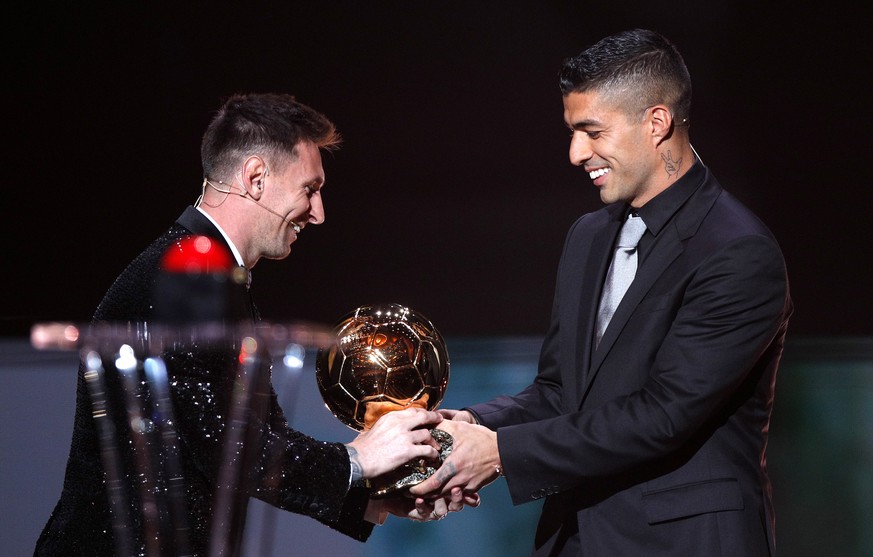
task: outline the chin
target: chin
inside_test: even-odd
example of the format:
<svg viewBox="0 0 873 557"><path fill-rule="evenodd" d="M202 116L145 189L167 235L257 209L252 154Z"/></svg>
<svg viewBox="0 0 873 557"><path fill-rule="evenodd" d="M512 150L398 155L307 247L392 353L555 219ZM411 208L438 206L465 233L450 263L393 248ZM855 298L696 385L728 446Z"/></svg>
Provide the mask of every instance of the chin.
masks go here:
<svg viewBox="0 0 873 557"><path fill-rule="evenodd" d="M281 260L286 258L290 255L291 249L290 244L282 250L277 250L268 254L262 256L267 259L277 260Z"/></svg>
<svg viewBox="0 0 873 557"><path fill-rule="evenodd" d="M611 204L619 200L616 197L601 189L600 193L600 197L601 201L605 204Z"/></svg>

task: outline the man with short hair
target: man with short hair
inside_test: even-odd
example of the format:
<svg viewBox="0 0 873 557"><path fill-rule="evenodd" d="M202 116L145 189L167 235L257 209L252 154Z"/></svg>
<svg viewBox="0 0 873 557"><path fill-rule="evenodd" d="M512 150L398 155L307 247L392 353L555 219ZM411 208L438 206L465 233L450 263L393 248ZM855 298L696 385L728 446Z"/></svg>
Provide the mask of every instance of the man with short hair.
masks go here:
<svg viewBox="0 0 873 557"><path fill-rule="evenodd" d="M550 328L544 340L537 377L523 392L457 411L440 411L451 418L438 426L454 435L454 451L434 476L411 490L420 496L461 487L474 492L503 473L514 504L545 498L532 554L539 556L634 556L773 555L773 514L765 454L776 372L792 307L782 253L771 232L746 208L723 189L689 143L691 80L681 55L667 39L652 31L634 30L607 37L564 64L560 80L566 124L571 131L570 162L586 171L607 207L579 218L568 234L560 262Z"/></svg>
<svg viewBox="0 0 873 557"><path fill-rule="evenodd" d="M249 272L261 258L284 259L306 226L321 224L325 218L321 192L325 182L320 150L335 148L340 140L333 124L322 115L286 94L234 95L221 108L204 134L201 151L204 174L200 199L190 207L116 279L92 317L94 322L150 322L160 319L161 292L157 286L163 254L189 236L202 234L229 251L239 266ZM289 427L268 377L251 418L256 428L255 457L243 474L246 493L281 508L306 515L359 540L367 540L374 523L381 523L388 512L423 521L443 517L447 512L460 510L465 502L459 489L450 497L428 502L410 499L372 501L359 481L381 475L412 459L438 456L427 427L441 421L440 415L417 408L391 413L346 445L317 441ZM190 351L172 351L163 355L168 367L184 485L190 555L205 555L210 549L210 534L224 439L230 427L228 416L239 352L198 347ZM80 365L74 432L62 496L38 541L36 555L116 555L117 534L131 537L132 550L144 554L147 541L164 554L171 550L169 540L145 540L140 528L144 509L138 507L135 485L144 480L128 475L124 493L132 503L132 527L113 534L113 520L98 435L83 369ZM229 322L257 322L257 311L247 291L241 296L229 296L224 318ZM232 554L238 547L245 514L227 527L234 530L224 554ZM116 441L124 446L125 413L116 413ZM107 373L107 382L117 387L117 380ZM116 407L124 408L123 399L115 398ZM477 505L475 496L465 500Z"/></svg>

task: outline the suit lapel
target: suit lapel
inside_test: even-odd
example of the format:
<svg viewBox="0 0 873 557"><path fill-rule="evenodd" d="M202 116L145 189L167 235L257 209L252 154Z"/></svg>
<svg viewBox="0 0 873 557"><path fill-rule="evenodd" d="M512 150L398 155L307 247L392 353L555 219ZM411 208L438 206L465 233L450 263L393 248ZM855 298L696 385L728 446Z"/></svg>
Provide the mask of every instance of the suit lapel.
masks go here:
<svg viewBox="0 0 873 557"><path fill-rule="evenodd" d="M701 223L723 190L705 167L701 186L695 190L677 211L671 222L667 224L653 243L649 253L615 312L597 350L592 353L590 364L587 368L578 398L580 406L606 358L634 311L657 280L684 251L684 242L695 235ZM600 276L592 314L583 332L589 334L587 339L580 338L580 345L584 345L590 351L593 347L593 328L605 269ZM610 236L609 249L617 231ZM605 264L609 264L609 252Z"/></svg>
<svg viewBox="0 0 873 557"><path fill-rule="evenodd" d="M206 236L218 242L230 252L230 247L221 233L210 220L194 207L188 206L176 222L193 234ZM251 319L256 323L260 321L260 315L249 288L233 288L233 301L231 302L233 318L242 319Z"/></svg>
<svg viewBox="0 0 873 557"><path fill-rule="evenodd" d="M226 242L221 234L215 226L203 215L194 207L188 206L176 222L196 235L202 235L213 239L221 243L225 248L229 249Z"/></svg>
<svg viewBox="0 0 873 557"><path fill-rule="evenodd" d="M577 348L576 353L577 360L571 368L579 371L573 376L579 380L575 391L578 396L577 400L581 402L591 370L589 366L592 356L595 322L604 280L612 255L612 247L622 225L621 217L623 212L623 206L609 207L611 214L607 224L594 235L587 260L592 264L585 264L582 274L581 287L579 302L577 329L572 334Z"/></svg>

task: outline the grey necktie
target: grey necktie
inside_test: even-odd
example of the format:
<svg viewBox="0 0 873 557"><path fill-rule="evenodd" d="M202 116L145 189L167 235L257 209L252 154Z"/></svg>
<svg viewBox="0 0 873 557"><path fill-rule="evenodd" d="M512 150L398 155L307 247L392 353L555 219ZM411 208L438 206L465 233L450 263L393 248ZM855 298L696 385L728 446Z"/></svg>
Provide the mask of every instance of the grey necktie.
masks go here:
<svg viewBox="0 0 873 557"><path fill-rule="evenodd" d="M597 316L596 345L598 345L616 309L634 277L637 269L637 244L646 230L646 225L640 217L630 213L621 230L613 258L608 271Z"/></svg>

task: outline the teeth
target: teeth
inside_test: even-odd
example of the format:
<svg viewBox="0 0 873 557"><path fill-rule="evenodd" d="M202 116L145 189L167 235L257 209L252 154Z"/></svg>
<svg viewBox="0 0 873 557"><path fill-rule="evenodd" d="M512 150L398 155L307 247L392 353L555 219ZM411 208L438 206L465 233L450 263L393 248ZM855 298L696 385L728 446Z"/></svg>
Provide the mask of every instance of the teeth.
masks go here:
<svg viewBox="0 0 873 557"><path fill-rule="evenodd" d="M293 228L295 232L299 234L301 230L301 227L295 223L291 223L291 225Z"/></svg>
<svg viewBox="0 0 873 557"><path fill-rule="evenodd" d="M597 178L609 172L609 168L603 168L589 172L589 175L592 180Z"/></svg>

